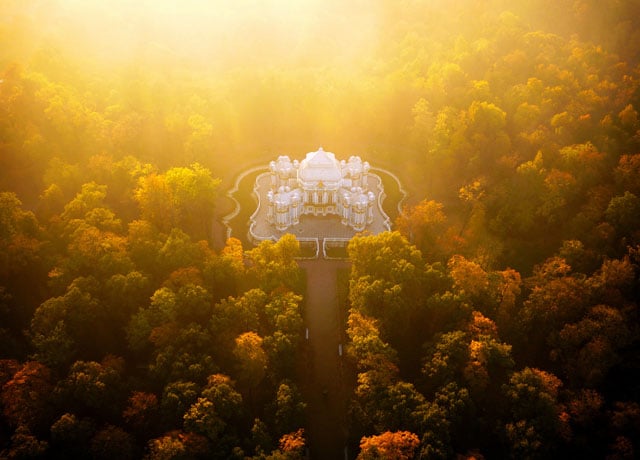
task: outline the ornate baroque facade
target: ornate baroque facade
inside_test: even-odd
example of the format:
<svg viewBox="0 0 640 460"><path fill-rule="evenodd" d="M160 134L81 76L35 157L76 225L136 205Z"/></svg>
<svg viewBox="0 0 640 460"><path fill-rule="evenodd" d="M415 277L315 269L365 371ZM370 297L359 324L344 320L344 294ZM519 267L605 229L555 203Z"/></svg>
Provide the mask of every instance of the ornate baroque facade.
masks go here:
<svg viewBox="0 0 640 460"><path fill-rule="evenodd" d="M368 176L370 165L357 156L351 156L348 161L338 161L333 153L326 152L321 147L318 151L307 153L306 158L300 162L296 159L292 162L288 156L280 156L277 160L270 163L271 189L267 194L268 206L268 221L281 231L298 224L302 215L310 215L319 216L336 215L340 217L343 224L361 232L373 219L373 208L376 197L374 193L368 189Z"/></svg>

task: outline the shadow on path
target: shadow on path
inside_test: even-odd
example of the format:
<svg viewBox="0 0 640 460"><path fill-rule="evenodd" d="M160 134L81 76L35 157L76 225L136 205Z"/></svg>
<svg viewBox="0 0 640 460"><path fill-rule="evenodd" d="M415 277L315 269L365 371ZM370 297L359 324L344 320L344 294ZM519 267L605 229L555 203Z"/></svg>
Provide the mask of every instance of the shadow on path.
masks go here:
<svg viewBox="0 0 640 460"><path fill-rule="evenodd" d="M321 259L309 261L301 261L300 266L306 271L307 281L306 306L304 319L309 331L309 337L307 351L307 361L301 368L302 393L307 405L307 429L310 458L314 460L330 460L343 459L348 434L347 429L347 413L351 379L345 375L346 367L339 353L339 347L342 342L342 324L338 302L337 281L338 268L348 268L349 262Z"/></svg>

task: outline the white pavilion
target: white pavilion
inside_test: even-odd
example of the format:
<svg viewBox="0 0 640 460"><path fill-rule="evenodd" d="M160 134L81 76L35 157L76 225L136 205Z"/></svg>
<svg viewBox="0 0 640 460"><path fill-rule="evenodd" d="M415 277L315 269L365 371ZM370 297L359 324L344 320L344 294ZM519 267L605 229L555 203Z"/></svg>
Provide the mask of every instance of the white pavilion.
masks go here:
<svg viewBox="0 0 640 460"><path fill-rule="evenodd" d="M277 230L283 231L293 225L297 225L302 215L324 216L335 215L340 216L342 224L347 225L357 231L361 231L373 221L373 213L375 194L368 189L367 181L370 165L357 156L351 156L348 161L338 161L333 153L321 149L307 153L305 159L300 162L296 159L292 162L288 156L279 156L277 160L270 162L271 189L267 192L268 209L267 216L269 223L274 225Z"/></svg>

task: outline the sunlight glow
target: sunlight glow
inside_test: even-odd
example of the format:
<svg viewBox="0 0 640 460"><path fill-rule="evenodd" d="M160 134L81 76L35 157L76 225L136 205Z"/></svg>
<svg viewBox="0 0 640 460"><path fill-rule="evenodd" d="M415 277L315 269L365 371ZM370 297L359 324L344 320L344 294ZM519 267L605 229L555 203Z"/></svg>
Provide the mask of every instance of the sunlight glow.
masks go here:
<svg viewBox="0 0 640 460"><path fill-rule="evenodd" d="M207 61L227 63L268 60L322 59L329 55L351 54L356 55L373 43L375 9L361 9L318 0L272 0L268 1L248 0L231 1L177 0L131 2L124 0L107 2L99 0L60 0L59 20L65 22L65 28L56 27L56 31L66 30L70 41L79 40L88 48L87 52L115 58L140 58L134 53L164 53L203 63Z"/></svg>

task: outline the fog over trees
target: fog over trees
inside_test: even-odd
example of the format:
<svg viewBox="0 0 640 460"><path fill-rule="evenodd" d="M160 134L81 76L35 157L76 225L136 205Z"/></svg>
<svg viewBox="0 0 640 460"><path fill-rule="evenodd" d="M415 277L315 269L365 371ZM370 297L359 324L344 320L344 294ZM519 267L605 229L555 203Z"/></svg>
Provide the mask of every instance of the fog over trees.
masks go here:
<svg viewBox="0 0 640 460"><path fill-rule="evenodd" d="M637 458L640 454L640 325L638 316L640 245L640 5L636 1L556 0L199 1L7 0L0 7L0 458L299 459L307 454L310 411L302 392L301 369L305 364L305 272L299 267L300 243L291 235L250 248L222 233L220 222L231 206L224 195L239 173L283 154L298 157L321 146L341 156L357 155L398 175L409 194L389 233L356 235L347 248L350 270L338 273L344 290L344 366L353 381L346 413L350 459L511 458Z"/></svg>

